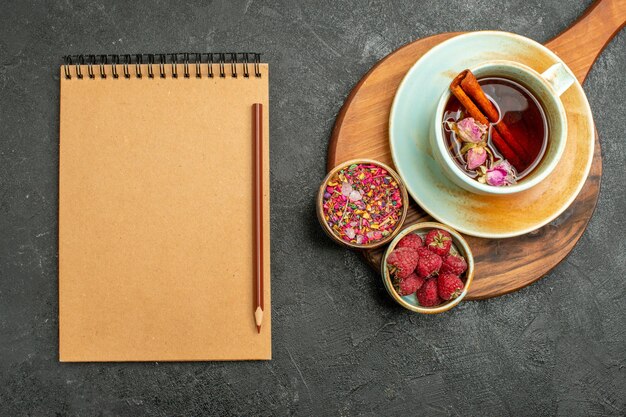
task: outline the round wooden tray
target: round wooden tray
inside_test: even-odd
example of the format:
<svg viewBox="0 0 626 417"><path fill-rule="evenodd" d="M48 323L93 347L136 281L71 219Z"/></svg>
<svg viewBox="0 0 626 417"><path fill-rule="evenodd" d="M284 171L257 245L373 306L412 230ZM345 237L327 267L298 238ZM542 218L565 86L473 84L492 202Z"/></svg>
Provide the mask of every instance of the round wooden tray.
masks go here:
<svg viewBox="0 0 626 417"><path fill-rule="evenodd" d="M567 256L583 233L594 211L599 194L602 169L602 161L600 144L596 133L594 157L590 173L582 190L574 202L561 216L542 228L526 235L507 239L504 245L502 239L485 239L466 236L475 257L475 279L466 299L483 299L499 296L522 288L541 278ZM388 132L389 111L398 86L407 71L428 49L459 33L444 33L415 41L395 51L377 63L352 90L337 118L330 142L327 167L329 169L342 162L358 158L371 158L393 166L389 147ZM574 25L546 44L566 62L582 83L596 58L607 43L626 23L626 0L602 0L595 2ZM432 220L418 205L412 201L405 225ZM362 251L366 259L378 272L383 249Z"/></svg>

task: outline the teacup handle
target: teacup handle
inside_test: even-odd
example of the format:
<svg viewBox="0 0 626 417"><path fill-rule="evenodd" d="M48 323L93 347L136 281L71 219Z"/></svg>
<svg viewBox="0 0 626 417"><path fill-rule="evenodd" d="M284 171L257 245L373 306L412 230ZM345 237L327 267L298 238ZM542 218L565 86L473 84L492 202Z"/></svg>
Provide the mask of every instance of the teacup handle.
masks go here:
<svg viewBox="0 0 626 417"><path fill-rule="evenodd" d="M556 63L549 68L544 72L541 75L550 86L554 89L558 96L562 95L574 82L576 79L575 77L565 65L561 63Z"/></svg>

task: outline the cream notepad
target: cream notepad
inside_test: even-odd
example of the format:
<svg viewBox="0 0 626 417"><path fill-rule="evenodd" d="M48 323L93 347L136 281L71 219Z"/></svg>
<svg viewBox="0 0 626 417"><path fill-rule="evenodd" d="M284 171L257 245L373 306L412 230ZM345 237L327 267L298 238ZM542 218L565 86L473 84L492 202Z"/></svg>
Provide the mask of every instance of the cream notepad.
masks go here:
<svg viewBox="0 0 626 417"><path fill-rule="evenodd" d="M249 54L229 55L181 55L129 57L126 64L111 65L120 58L92 57L61 66L60 119L59 238L59 348L61 361L174 361L271 359L271 316L269 256L269 143L268 66L251 60ZM253 312L253 172L252 103L264 105L264 220L265 312L261 334L257 334Z"/></svg>

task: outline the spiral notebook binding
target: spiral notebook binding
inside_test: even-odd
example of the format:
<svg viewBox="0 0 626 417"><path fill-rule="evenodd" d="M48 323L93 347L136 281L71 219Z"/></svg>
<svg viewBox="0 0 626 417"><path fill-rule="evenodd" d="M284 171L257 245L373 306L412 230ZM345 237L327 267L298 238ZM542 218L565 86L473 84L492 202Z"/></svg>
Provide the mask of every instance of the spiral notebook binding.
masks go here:
<svg viewBox="0 0 626 417"><path fill-rule="evenodd" d="M136 56L136 60L135 67L136 75L138 78L142 78L142 73L141 66L143 62L143 59L141 54L137 54Z"/></svg>
<svg viewBox="0 0 626 417"><path fill-rule="evenodd" d="M183 66L184 64L184 76L185 78L189 78L189 53L184 53Z"/></svg>
<svg viewBox="0 0 626 417"><path fill-rule="evenodd" d="M148 54L148 77L150 78L154 78L154 75L152 67L153 67L155 61L154 56L154 54Z"/></svg>
<svg viewBox="0 0 626 417"><path fill-rule="evenodd" d="M208 76L211 78L214 78L213 67L214 62L213 57L214 59L213 53L209 53L207 57L208 72Z"/></svg>
<svg viewBox="0 0 626 417"><path fill-rule="evenodd" d="M112 55L112 64L111 66L113 79L114 78L116 79L120 77L119 76L117 72L117 66L119 63L119 55Z"/></svg>
<svg viewBox="0 0 626 417"><path fill-rule="evenodd" d="M105 65L107 64L107 55L100 55L100 61L99 65L100 69L100 77L103 79L107 78L106 77ZM67 70L66 72L66 78L70 78L72 77L68 77Z"/></svg>
<svg viewBox="0 0 626 417"><path fill-rule="evenodd" d="M88 74L89 78L94 79L95 77L95 75L93 69L93 65L95 61L95 55L91 55L89 56L88 65Z"/></svg>
<svg viewBox="0 0 626 417"><path fill-rule="evenodd" d="M125 54L127 55L124 55L124 62L123 66L124 76L126 78L130 78L130 74L128 66L129 66L131 59L130 55L129 54Z"/></svg>
<svg viewBox="0 0 626 417"><path fill-rule="evenodd" d="M196 53L195 55L196 59L195 61L196 67L196 78L201 78L201 55L200 53Z"/></svg>
<svg viewBox="0 0 626 417"><path fill-rule="evenodd" d="M181 53L158 54L158 63L155 54L128 54L120 55L116 54L86 55L70 55L63 57L64 75L67 80L72 78L71 66L75 65L75 78L84 79L82 67L87 64L87 77L94 80L97 76L94 67L98 68L99 76L102 80L107 78L106 68L109 67L111 76L116 79L120 77L117 66L122 62L123 77L127 79L132 77L143 78L142 64L147 63L147 78L155 78L155 66L158 66L159 78L167 78L166 66L171 65L171 78L178 78L178 64L182 62L183 66L183 78L190 78L190 64L195 65L195 78L202 78L203 74L201 69L203 64L207 66L207 78L214 78L213 66L217 64L219 78L226 78L226 66L230 67L231 78L238 78L238 63L243 69L243 78L249 78L252 70L255 77L261 78L260 63L261 54L250 52L193 53L185 52Z"/></svg>
<svg viewBox="0 0 626 417"><path fill-rule="evenodd" d="M220 52L218 62L219 60L219 74L220 78L224 78L225 76L225 65L226 55L225 53L221 53Z"/></svg>

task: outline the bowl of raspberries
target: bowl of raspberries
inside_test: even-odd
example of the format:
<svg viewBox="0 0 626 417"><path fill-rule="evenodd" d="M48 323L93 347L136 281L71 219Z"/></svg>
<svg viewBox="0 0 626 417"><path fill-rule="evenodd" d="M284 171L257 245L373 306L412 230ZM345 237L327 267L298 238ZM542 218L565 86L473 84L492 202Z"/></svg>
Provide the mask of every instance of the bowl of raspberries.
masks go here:
<svg viewBox="0 0 626 417"><path fill-rule="evenodd" d="M381 266L383 279L387 291L400 305L414 312L430 314L444 312L457 305L465 296L473 280L474 263L471 251L467 243L459 233L443 224L432 222L424 222L411 225L400 232L391 243L383 255Z"/></svg>

